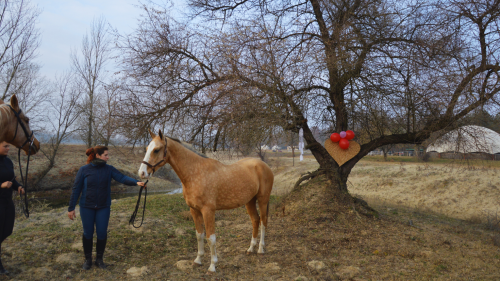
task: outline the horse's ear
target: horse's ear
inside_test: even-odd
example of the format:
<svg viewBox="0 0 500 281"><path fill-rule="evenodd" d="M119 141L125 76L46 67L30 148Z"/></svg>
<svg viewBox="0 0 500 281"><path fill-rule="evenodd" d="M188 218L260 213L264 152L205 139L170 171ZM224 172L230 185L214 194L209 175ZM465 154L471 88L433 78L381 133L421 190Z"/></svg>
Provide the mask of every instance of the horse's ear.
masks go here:
<svg viewBox="0 0 500 281"><path fill-rule="evenodd" d="M10 100L10 104L13 109L17 111L19 110L19 107L18 100L15 94L13 95L12 96Z"/></svg>
<svg viewBox="0 0 500 281"><path fill-rule="evenodd" d="M159 134L158 135L163 141L164 137L162 133L161 130L162 129L159 129Z"/></svg>
<svg viewBox="0 0 500 281"><path fill-rule="evenodd" d="M4 101L2 100L0 100L0 104L4 104Z"/></svg>
<svg viewBox="0 0 500 281"><path fill-rule="evenodd" d="M154 139L156 136L149 128L148 130L152 139Z"/></svg>

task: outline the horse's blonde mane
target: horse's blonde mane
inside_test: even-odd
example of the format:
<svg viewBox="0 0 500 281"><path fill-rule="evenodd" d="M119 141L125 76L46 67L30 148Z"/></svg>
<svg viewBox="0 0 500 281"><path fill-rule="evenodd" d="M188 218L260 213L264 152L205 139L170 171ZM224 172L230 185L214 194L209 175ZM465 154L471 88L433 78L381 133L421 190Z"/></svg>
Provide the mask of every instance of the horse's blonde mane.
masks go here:
<svg viewBox="0 0 500 281"><path fill-rule="evenodd" d="M209 157L193 148L193 145L190 143L179 140L179 139L168 136L165 136L168 138L179 143L180 144L184 147L200 156L204 158L209 158Z"/></svg>
<svg viewBox="0 0 500 281"><path fill-rule="evenodd" d="M3 131L6 121L11 121L9 120L13 117L8 113L10 113L10 109L6 103L1 100L0 101L0 131Z"/></svg>

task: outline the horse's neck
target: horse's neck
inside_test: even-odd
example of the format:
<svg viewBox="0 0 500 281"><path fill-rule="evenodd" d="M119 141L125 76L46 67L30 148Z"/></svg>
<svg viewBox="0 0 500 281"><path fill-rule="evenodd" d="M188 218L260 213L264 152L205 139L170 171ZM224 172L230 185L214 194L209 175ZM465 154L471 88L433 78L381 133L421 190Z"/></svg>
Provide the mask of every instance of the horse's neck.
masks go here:
<svg viewBox="0 0 500 281"><path fill-rule="evenodd" d="M0 142L5 141L7 141L7 136L9 132L9 126L11 119L11 111L7 104L3 103L0 103Z"/></svg>
<svg viewBox="0 0 500 281"><path fill-rule="evenodd" d="M178 142L169 139L167 146L167 152L169 156L168 162L176 173L180 179L184 186L185 185L194 180L202 174L199 170L201 167L208 165L207 161L209 160L198 155L192 151L186 148Z"/></svg>

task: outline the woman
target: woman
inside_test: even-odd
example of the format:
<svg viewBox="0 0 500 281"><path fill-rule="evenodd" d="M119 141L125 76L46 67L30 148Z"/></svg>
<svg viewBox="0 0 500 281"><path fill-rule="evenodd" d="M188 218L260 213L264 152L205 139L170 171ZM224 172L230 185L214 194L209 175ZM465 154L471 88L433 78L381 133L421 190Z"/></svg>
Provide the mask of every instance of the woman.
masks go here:
<svg viewBox="0 0 500 281"><path fill-rule="evenodd" d="M6 238L12 234L15 218L15 209L12 197L12 190L17 191L22 194L24 194L24 190L20 184L15 179L14 170L14 166L11 160L7 156L11 146L6 142L0 142L0 181L1 185L0 192L0 255L1 253L1 244ZM3 266L0 257L0 274L7 274L9 273Z"/></svg>
<svg viewBox="0 0 500 281"><path fill-rule="evenodd" d="M87 165L80 168L76 176L72 194L70 200L68 211L68 217L72 220L76 217L74 208L78 199L82 194L79 204L80 206L80 212L83 228L83 246L85 257L85 262L82 268L86 270L90 269L92 265L92 251L94 228L94 224L97 236L95 265L103 269L107 268L103 261L103 256L107 239L107 231L110 214L111 196L111 179L130 186L138 185L145 188L145 184L122 174L114 167L105 163L109 160L108 148L105 146L95 146L97 147L87 149L86 154L88 156Z"/></svg>

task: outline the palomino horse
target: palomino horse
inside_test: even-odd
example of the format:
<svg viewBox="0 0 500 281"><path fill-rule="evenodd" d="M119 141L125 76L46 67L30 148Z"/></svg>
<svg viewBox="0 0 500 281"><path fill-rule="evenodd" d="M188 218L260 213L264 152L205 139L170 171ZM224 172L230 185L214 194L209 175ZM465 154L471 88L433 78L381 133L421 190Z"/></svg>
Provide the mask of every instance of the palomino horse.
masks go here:
<svg viewBox="0 0 500 281"><path fill-rule="evenodd" d="M6 104L0 99L0 142L5 141L15 146L24 150L27 155L30 150L30 144L31 146L31 154L37 153L40 148L40 144L30 129L29 124L29 118L24 115L19 107L17 98L14 94L10 99L10 104Z"/></svg>
<svg viewBox="0 0 500 281"><path fill-rule="evenodd" d="M148 178L157 168L169 163L182 182L184 198L191 211L196 228L198 244L198 253L194 263L201 266L201 258L204 254L204 241L205 235L202 224L205 223L207 242L210 248L211 256L211 264L208 271L215 272L215 265L217 261L215 227L215 210L232 209L245 205L252 221L253 229L250 247L247 252L252 253L257 242L259 224L261 224L261 236L258 253L264 254L264 244L265 230L267 226L269 201L273 184L274 176L268 165L261 160L250 158L246 158L230 165L223 164L216 160L202 157L185 147L177 140L163 136L160 129L158 136L150 131L152 140L148 146L144 160L139 169L139 177ZM260 209L260 218L256 205L257 201Z"/></svg>

